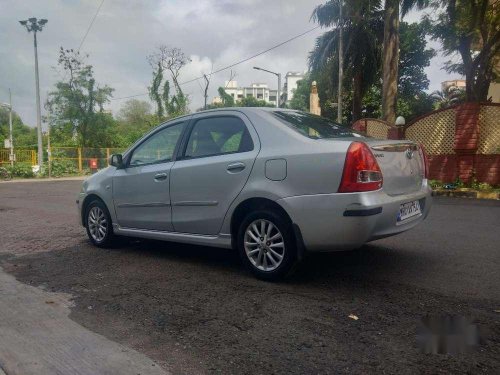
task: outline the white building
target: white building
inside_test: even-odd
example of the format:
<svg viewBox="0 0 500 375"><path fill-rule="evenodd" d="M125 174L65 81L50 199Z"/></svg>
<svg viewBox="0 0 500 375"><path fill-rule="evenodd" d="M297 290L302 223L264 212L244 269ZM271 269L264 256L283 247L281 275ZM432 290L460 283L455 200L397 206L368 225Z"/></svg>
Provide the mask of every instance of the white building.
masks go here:
<svg viewBox="0 0 500 375"><path fill-rule="evenodd" d="M277 89L270 89L266 83L253 83L245 87L238 87L237 81L233 80L225 82L225 90L227 94L233 97L236 102L246 97L253 97L259 100L263 100L267 103L276 105L277 95ZM297 82L304 78L304 73L298 72L289 72L285 75L284 86L281 95L281 103L288 103L293 97L293 92L297 87ZM211 103L216 104L223 102L220 97L216 96Z"/></svg>
<svg viewBox="0 0 500 375"><path fill-rule="evenodd" d="M267 103L276 105L277 95L277 89L270 89L267 84L261 83L253 83L249 86L245 87L238 87L237 82L233 80L231 81L225 81L225 89L226 93L234 98L235 102L240 100L246 97L253 97L259 100L263 100Z"/></svg>
<svg viewBox="0 0 500 375"><path fill-rule="evenodd" d="M283 99L287 104L292 100L294 91L297 87L297 82L303 79L304 79L305 75L303 72L288 72L285 76L284 88L283 93Z"/></svg>

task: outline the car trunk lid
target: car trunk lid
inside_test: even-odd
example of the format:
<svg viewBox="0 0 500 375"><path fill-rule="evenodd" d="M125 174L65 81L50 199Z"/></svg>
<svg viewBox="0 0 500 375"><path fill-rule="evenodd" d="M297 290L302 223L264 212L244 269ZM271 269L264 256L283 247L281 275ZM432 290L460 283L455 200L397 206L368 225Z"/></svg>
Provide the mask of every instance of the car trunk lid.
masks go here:
<svg viewBox="0 0 500 375"><path fill-rule="evenodd" d="M419 146L413 142L404 140L400 141L396 141L386 140L382 141L376 140L365 140L365 142L371 149L380 167L383 177L383 188L386 193L390 195L398 195L405 194L417 191L421 188L425 173L425 163L419 150Z"/></svg>

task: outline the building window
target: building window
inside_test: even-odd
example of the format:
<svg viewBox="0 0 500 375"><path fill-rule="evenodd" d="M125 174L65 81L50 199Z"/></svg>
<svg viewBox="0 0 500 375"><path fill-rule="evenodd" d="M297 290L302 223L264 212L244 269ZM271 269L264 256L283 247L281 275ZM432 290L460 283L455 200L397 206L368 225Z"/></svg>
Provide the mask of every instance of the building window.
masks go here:
<svg viewBox="0 0 500 375"><path fill-rule="evenodd" d="M242 99L243 97L243 95L242 94L238 94L237 98L238 96L238 99Z"/></svg>
<svg viewBox="0 0 500 375"><path fill-rule="evenodd" d="M263 99L263 95L261 94L257 94L257 99Z"/></svg>
<svg viewBox="0 0 500 375"><path fill-rule="evenodd" d="M271 101L276 101L276 96L270 96L269 99Z"/></svg>
<svg viewBox="0 0 500 375"><path fill-rule="evenodd" d="M247 94L246 97L248 98L249 97L253 97L253 95L251 94Z"/></svg>

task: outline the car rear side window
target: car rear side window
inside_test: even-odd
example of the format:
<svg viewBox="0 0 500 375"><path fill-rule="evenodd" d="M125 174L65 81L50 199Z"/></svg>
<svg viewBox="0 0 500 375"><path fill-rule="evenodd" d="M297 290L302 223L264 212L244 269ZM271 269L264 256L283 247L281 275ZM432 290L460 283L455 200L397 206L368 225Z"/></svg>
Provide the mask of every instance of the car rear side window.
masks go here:
<svg viewBox="0 0 500 375"><path fill-rule="evenodd" d="M282 122L294 130L303 135L312 139L333 138L364 137L365 136L347 127L322 117L305 112L295 111L273 111L272 114Z"/></svg>
<svg viewBox="0 0 500 375"><path fill-rule="evenodd" d="M194 158L212 156L231 153L251 151L254 147L252 139L244 122L240 119L236 117L224 116L226 117L212 117L198 120L193 127L187 145L185 153L185 158Z"/></svg>

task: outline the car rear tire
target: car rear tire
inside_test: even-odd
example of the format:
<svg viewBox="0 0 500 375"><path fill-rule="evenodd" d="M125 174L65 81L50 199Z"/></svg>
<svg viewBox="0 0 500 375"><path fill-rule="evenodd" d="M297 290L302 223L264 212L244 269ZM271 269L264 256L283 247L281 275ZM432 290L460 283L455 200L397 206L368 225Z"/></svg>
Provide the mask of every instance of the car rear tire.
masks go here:
<svg viewBox="0 0 500 375"><path fill-rule="evenodd" d="M85 225L88 236L93 245L104 248L112 246L116 242L111 219L109 212L105 204L100 200L96 199L89 203L85 211Z"/></svg>
<svg viewBox="0 0 500 375"><path fill-rule="evenodd" d="M239 227L237 238L237 243L238 249L241 259L244 264L257 278L270 281L281 279L289 274L293 270L297 260L297 252L296 243L291 223L278 212L271 210L260 210L251 213L246 216Z"/></svg>

